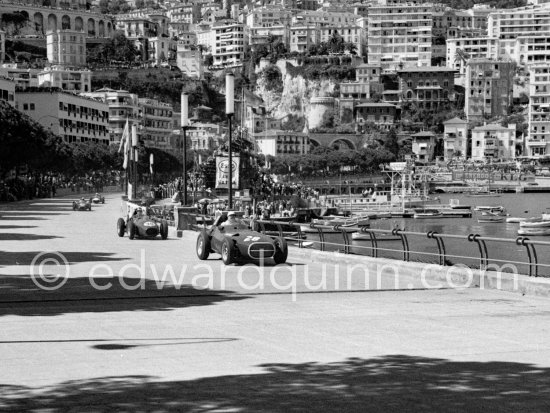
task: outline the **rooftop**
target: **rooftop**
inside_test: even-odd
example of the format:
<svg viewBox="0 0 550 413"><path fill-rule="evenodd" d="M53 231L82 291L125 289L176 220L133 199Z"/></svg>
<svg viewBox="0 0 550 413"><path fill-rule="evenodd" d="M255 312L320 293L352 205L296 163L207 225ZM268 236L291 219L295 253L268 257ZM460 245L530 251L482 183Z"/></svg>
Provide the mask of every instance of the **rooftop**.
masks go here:
<svg viewBox="0 0 550 413"><path fill-rule="evenodd" d="M468 121L458 118L459 117L455 117L453 118L448 120L442 123L445 125L446 124L468 124Z"/></svg>
<svg viewBox="0 0 550 413"><path fill-rule="evenodd" d="M493 124L495 123L491 124L476 127L472 130L477 131L507 131L512 130L499 124Z"/></svg>
<svg viewBox="0 0 550 413"><path fill-rule="evenodd" d="M457 70L452 68L436 66L427 66L423 67L415 67L405 68L397 70L397 73L421 72L457 72Z"/></svg>

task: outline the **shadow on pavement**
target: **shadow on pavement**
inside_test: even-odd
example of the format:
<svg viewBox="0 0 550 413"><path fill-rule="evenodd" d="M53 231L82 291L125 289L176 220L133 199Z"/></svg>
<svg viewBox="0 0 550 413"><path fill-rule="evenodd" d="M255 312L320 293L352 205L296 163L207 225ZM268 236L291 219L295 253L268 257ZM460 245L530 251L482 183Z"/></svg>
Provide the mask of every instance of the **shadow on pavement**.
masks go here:
<svg viewBox="0 0 550 413"><path fill-rule="evenodd" d="M0 220L3 221L20 221L39 220L45 220L48 218L21 216L13 216L9 214L4 215L0 213Z"/></svg>
<svg viewBox="0 0 550 413"><path fill-rule="evenodd" d="M243 300L251 297L224 290L197 289L190 285L164 285L159 287L155 281L143 280L143 288L131 290L122 287L116 278L111 279L101 278L94 280L101 287L112 284L104 290L99 290L91 285L88 278L69 279L61 288L50 291L44 291L32 281L31 276L0 276L0 317L8 315L29 316L54 316L75 313L92 313L138 311L169 311L182 308L211 305L221 302ZM140 280L131 282L134 287Z"/></svg>
<svg viewBox="0 0 550 413"><path fill-rule="evenodd" d="M0 407L8 411L72 411L86 405L87 411L146 411L201 412L205 411L272 412L468 412L547 412L550 401L550 370L527 364L504 362L458 362L449 360L401 355L390 355L371 359L350 359L340 362L324 364L318 363L261 365L266 370L261 374L251 374L213 377L184 381L166 381L150 376L103 377L89 380L64 382L54 387L36 389L6 385L0 387Z"/></svg>
<svg viewBox="0 0 550 413"><path fill-rule="evenodd" d="M0 225L0 230L13 229L24 229L37 228L37 226L21 225Z"/></svg>
<svg viewBox="0 0 550 413"><path fill-rule="evenodd" d="M88 262L120 261L127 260L130 258L124 257L113 257L114 253L96 252L61 251L56 251L66 259L69 264ZM45 254L43 251L28 251L24 252L0 251L0 266L15 265L30 265L37 256Z"/></svg>
<svg viewBox="0 0 550 413"><path fill-rule="evenodd" d="M63 237L48 235L42 235L22 233L0 233L0 241L8 241L17 240L24 241L37 240L48 239L65 238Z"/></svg>

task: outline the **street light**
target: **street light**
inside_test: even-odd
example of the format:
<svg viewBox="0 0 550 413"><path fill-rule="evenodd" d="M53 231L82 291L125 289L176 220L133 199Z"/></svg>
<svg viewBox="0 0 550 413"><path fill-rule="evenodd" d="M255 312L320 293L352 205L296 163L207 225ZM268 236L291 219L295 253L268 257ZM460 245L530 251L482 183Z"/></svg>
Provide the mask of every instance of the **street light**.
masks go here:
<svg viewBox="0 0 550 413"><path fill-rule="evenodd" d="M187 155L186 140L186 131L189 125L188 110L188 94L182 90L181 97L181 124L183 140L183 196L182 205L187 205L187 168L186 159Z"/></svg>
<svg viewBox="0 0 550 413"><path fill-rule="evenodd" d="M229 183L228 184L228 207L231 211L232 207L232 191L233 187L232 183L233 175L232 150L232 124L231 120L234 115L234 75L231 73L226 73L226 114L228 118L229 131L228 152Z"/></svg>
<svg viewBox="0 0 550 413"><path fill-rule="evenodd" d="M133 170L133 182L132 195L132 199L137 199L138 171L138 144L137 125L133 124L132 127L132 136L131 134L132 139L133 165L134 165Z"/></svg>

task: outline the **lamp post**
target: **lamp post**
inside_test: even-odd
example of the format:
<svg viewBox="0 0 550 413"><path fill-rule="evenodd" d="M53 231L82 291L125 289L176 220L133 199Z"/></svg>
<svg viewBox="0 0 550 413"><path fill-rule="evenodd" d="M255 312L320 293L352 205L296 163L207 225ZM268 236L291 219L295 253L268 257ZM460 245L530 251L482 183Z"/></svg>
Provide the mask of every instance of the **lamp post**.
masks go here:
<svg viewBox="0 0 550 413"><path fill-rule="evenodd" d="M188 94L182 91L181 96L181 124L183 140L183 196L182 205L187 205L187 166L186 161L187 155L186 132L189 123L188 112Z"/></svg>
<svg viewBox="0 0 550 413"><path fill-rule="evenodd" d="M138 144L137 125L133 124L132 127L132 135L131 133L132 141L133 163L133 182L132 195L132 199L137 199L138 171Z"/></svg>
<svg viewBox="0 0 550 413"><path fill-rule="evenodd" d="M226 114L228 118L229 133L228 148L228 167L229 171L228 194L228 207L231 211L232 206L233 174L232 151L232 118L234 115L234 75L231 73L226 73Z"/></svg>

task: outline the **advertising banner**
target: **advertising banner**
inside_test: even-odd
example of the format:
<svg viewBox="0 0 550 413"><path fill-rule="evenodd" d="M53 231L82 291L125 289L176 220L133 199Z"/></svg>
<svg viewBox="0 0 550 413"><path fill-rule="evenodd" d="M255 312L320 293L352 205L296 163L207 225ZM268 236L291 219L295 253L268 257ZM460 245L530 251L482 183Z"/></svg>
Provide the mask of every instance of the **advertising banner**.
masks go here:
<svg viewBox="0 0 550 413"><path fill-rule="evenodd" d="M229 160L227 156L216 156L216 189L223 188L228 188L229 178ZM239 183L240 157L236 156L232 156L232 173L233 189L235 190L239 189Z"/></svg>

